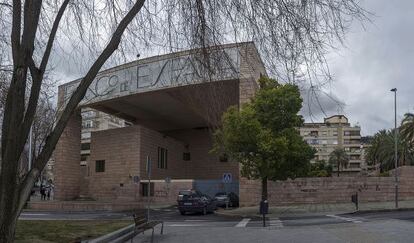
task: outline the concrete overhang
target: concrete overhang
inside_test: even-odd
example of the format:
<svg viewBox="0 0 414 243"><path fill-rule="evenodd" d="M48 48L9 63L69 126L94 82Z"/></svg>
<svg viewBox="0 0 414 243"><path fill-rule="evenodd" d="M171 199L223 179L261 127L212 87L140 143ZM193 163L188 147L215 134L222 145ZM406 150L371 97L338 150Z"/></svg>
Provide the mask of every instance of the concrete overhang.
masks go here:
<svg viewBox="0 0 414 243"><path fill-rule="evenodd" d="M221 115L230 105L238 105L239 101L239 84L238 80L225 80L227 81L214 82L171 88L130 95L93 103L86 106L121 118L133 123L142 125L158 131L163 131L192 128L217 126L220 121Z"/></svg>
<svg viewBox="0 0 414 243"><path fill-rule="evenodd" d="M142 59L106 70L99 73L90 86L84 98L80 103L79 107L90 107L119 117L136 124L140 124L159 131L164 131L178 129L214 126L220 122L222 113L231 105L239 105L241 96L245 97L247 92L251 92L259 75L266 74L264 66L253 43L248 43L228 44L210 48L207 55L199 50L191 50L159 56ZM79 79L59 86L59 104L61 105L67 102L81 80Z"/></svg>

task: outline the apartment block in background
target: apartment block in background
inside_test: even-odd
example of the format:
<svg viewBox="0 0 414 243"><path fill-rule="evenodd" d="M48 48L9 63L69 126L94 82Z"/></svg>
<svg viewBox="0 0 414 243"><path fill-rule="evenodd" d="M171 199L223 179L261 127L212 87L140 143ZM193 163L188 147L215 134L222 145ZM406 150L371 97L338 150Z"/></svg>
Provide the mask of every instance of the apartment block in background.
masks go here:
<svg viewBox="0 0 414 243"><path fill-rule="evenodd" d="M364 147L361 141L361 133L360 135L361 128L358 126L351 126L348 120L348 118L343 115L335 115L324 119L324 123L304 123L304 126L300 128L300 133L306 142L317 150L316 156L312 162L315 162L321 160L328 162L330 153L334 151L337 148L343 148L348 153L350 160L347 168L342 168L342 174L347 175L354 175L360 172L366 168L364 154ZM335 165L333 170L336 170Z"/></svg>
<svg viewBox="0 0 414 243"><path fill-rule="evenodd" d="M122 119L91 108L83 108L81 112L82 119L81 138L81 157L80 166L86 166L88 159L90 155L91 133L92 132L105 130L124 127L130 125L129 123Z"/></svg>

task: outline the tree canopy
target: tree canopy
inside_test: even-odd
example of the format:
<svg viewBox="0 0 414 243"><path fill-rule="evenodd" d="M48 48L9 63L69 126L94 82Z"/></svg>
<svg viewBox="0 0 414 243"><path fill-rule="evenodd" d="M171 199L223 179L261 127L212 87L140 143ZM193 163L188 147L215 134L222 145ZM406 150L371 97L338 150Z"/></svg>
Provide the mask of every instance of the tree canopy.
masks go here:
<svg viewBox="0 0 414 243"><path fill-rule="evenodd" d="M348 165L350 159L349 156L343 148L338 147L334 151L333 150L329 156L329 162L332 166L336 166L337 172L337 176L339 176L339 171L340 173L341 168L346 168Z"/></svg>
<svg viewBox="0 0 414 243"><path fill-rule="evenodd" d="M394 130L381 130L375 134L372 140L371 145L367 150L367 154L366 158L368 165L375 165L379 166L380 172L384 172L395 168L395 137ZM414 165L414 153L412 145L411 140L407 140L404 136L397 135L397 152L398 166L407 165Z"/></svg>
<svg viewBox="0 0 414 243"><path fill-rule="evenodd" d="M223 116L222 121L222 127L216 130L214 135L215 141L215 145L213 151L217 153L226 153L232 160L241 163L241 175L251 179L261 179L263 187L262 199L267 199L267 180L284 180L288 178L293 178L306 176L310 165L310 160L313 158L316 151L307 144L301 137L297 128L302 125L303 119L298 113L302 105L302 100L297 86L290 84L279 84L276 80L264 77L259 80L261 88L251 102L243 105L240 109L236 106L231 107Z"/></svg>

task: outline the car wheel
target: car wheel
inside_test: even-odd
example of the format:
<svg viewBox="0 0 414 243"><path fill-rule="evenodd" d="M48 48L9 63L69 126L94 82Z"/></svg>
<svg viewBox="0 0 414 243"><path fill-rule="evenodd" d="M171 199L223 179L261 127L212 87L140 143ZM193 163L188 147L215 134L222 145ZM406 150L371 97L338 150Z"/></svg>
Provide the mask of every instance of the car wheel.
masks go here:
<svg viewBox="0 0 414 243"><path fill-rule="evenodd" d="M180 211L181 216L182 215L185 215L185 211Z"/></svg>
<svg viewBox="0 0 414 243"><path fill-rule="evenodd" d="M204 207L202 213L204 215L208 214L207 213L207 209L208 208Z"/></svg>

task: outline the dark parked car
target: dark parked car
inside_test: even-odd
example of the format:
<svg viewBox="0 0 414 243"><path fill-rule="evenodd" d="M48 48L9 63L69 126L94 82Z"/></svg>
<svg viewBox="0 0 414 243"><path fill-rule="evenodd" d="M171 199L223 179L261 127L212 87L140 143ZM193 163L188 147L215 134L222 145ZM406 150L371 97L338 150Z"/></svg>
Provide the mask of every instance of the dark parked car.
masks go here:
<svg viewBox="0 0 414 243"><path fill-rule="evenodd" d="M201 193L201 192L193 190L187 190L183 191L180 191L178 197L178 209L183 216L186 212L200 212L205 215L209 212L213 212L216 208L215 200L211 198L207 195Z"/></svg>
<svg viewBox="0 0 414 243"><path fill-rule="evenodd" d="M227 192L220 192L215 195L216 203L216 205L220 207L226 207L226 203L229 207L238 207L239 205L239 197L233 192L225 193Z"/></svg>

